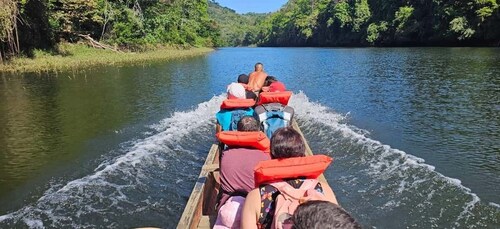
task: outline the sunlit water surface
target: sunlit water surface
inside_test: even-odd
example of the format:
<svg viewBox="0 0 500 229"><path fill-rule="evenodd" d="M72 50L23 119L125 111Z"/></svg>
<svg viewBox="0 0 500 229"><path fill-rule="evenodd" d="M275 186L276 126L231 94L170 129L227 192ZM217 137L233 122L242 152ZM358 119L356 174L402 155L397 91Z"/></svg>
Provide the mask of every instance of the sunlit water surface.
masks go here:
<svg viewBox="0 0 500 229"><path fill-rule="evenodd" d="M291 104L297 112L296 117L314 152L328 154L336 159L325 174L342 205L366 227L393 228L499 228L500 222L500 48L484 48L320 49L316 48L226 48L202 57L136 67L112 67L47 75L0 75L0 228L28 227L35 228L125 228L143 226L175 227L185 205L210 146L214 141L214 115L224 97L224 87L242 73L248 73L256 62L263 62L267 72L283 81L294 94Z"/></svg>

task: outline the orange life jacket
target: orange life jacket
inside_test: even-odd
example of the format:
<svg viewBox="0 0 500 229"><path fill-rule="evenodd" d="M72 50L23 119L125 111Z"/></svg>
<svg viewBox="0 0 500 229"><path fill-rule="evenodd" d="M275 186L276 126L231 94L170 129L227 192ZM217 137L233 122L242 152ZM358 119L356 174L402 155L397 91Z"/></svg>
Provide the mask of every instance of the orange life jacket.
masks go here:
<svg viewBox="0 0 500 229"><path fill-rule="evenodd" d="M259 98L257 104L258 105L270 103L280 103L284 105L288 105L289 100L292 95L292 92L290 91L286 91L282 92L262 92L259 94Z"/></svg>
<svg viewBox="0 0 500 229"><path fill-rule="evenodd" d="M216 136L219 140L221 142L229 146L250 147L261 150L268 153L270 152L270 141L264 133L260 131L249 132L239 131L223 131L216 134Z"/></svg>
<svg viewBox="0 0 500 229"><path fill-rule="evenodd" d="M227 99L223 101L220 107L220 109L227 109L246 108L251 107L255 105L255 100L251 99Z"/></svg>
<svg viewBox="0 0 500 229"><path fill-rule="evenodd" d="M333 158L323 155L312 155L314 156L297 157L282 159L276 159L259 162L254 169L255 188L257 188L263 184L268 184L281 181L285 179L301 178L312 179L317 179L326 169L333 160Z"/></svg>

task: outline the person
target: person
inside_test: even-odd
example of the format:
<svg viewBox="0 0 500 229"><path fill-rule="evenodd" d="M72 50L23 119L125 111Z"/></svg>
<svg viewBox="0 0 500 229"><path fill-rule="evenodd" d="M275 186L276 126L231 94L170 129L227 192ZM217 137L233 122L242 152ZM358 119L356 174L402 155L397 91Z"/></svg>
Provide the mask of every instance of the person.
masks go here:
<svg viewBox="0 0 500 229"><path fill-rule="evenodd" d="M222 203L227 198L227 194L243 194L245 195L254 188L254 174L253 169L258 162L271 159L269 154L257 149L240 147L234 147L222 152L221 160L220 164L221 168L220 172L221 176L221 189L223 190ZM243 116L238 123L237 131L248 132L256 132L260 131L259 124L255 118L251 116Z"/></svg>
<svg viewBox="0 0 500 229"><path fill-rule="evenodd" d="M256 63L254 67L254 71L249 74L249 81L247 89L256 93L259 93L264 85L267 75L268 74L264 71L264 67L262 63L258 62L259 63Z"/></svg>
<svg viewBox="0 0 500 229"><path fill-rule="evenodd" d="M220 189L222 194L221 195L218 206L220 206L218 220L215 225L236 228L230 225L236 224L239 228L240 213L242 208L242 204L247 193L254 188L254 174L253 169L258 162L271 159L270 155L261 150L247 147L233 147L222 152L220 164L220 180L221 184ZM237 131L248 132L259 132L259 125L256 119L251 116L245 116L240 119L237 126ZM231 219L234 219L234 223Z"/></svg>
<svg viewBox="0 0 500 229"><path fill-rule="evenodd" d="M239 83L232 83L228 85L227 90L227 98L230 99L246 99L246 93L245 89L243 85Z"/></svg>
<svg viewBox="0 0 500 229"><path fill-rule="evenodd" d="M249 76L245 74L240 74L237 79L237 83L241 84L245 90L245 98L247 99L251 99L256 100L257 98L256 94L251 91L246 90L246 87L248 87ZM240 88L239 90L241 90Z"/></svg>
<svg viewBox="0 0 500 229"><path fill-rule="evenodd" d="M316 200L312 200L301 204L296 209L292 218L293 224L293 229L361 229L361 226L343 209L339 206L330 202L326 201Z"/></svg>
<svg viewBox="0 0 500 229"><path fill-rule="evenodd" d="M249 76L245 74L240 74L238 77L237 82L243 84L248 84L249 82Z"/></svg>
<svg viewBox="0 0 500 229"><path fill-rule="evenodd" d="M276 199L279 194L278 190L270 184L264 184L253 190L248 193L243 209L242 216L242 221L241 225L243 229L250 228L271 228L274 213L276 205ZM300 134L290 126L276 130L271 139L271 159L280 159L279 163L285 161L282 159L289 159L297 157L305 157L305 144ZM337 205L336 197L327 182L319 181L315 187L316 190L322 190L325 199ZM296 189L298 189L306 180L298 178L285 180L289 185Z"/></svg>
<svg viewBox="0 0 500 229"><path fill-rule="evenodd" d="M267 76L263 87L262 86L262 91L265 92L282 92L286 91L286 87L285 86L282 82L278 81L276 77L272 76Z"/></svg>
<svg viewBox="0 0 500 229"><path fill-rule="evenodd" d="M239 83L233 82L227 88L227 100L223 101L223 104L221 105L221 109L216 115L217 124L216 125L216 133L222 131L235 130L237 123L242 116L253 116L254 112L252 107L255 103L255 101L248 101L246 98L246 91L243 86ZM226 105L231 101L231 106ZM236 99L238 102L234 103Z"/></svg>

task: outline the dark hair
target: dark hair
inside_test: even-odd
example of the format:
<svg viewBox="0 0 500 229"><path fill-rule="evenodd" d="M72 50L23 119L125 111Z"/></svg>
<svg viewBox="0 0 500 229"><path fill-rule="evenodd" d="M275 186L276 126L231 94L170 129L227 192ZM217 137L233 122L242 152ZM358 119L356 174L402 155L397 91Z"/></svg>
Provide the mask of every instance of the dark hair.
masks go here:
<svg viewBox="0 0 500 229"><path fill-rule="evenodd" d="M237 82L240 83L248 84L249 82L249 76L245 74L240 74L238 77Z"/></svg>
<svg viewBox="0 0 500 229"><path fill-rule="evenodd" d="M238 121L237 126L237 130L240 131L259 131L259 125L257 121L254 117L250 116L244 116Z"/></svg>
<svg viewBox="0 0 500 229"><path fill-rule="evenodd" d="M276 82L278 81L276 77L272 76L267 76L265 80L264 86L270 86L271 83Z"/></svg>
<svg viewBox="0 0 500 229"><path fill-rule="evenodd" d="M292 220L294 224L293 227L295 229L335 229L361 229L361 226L343 209L337 205L327 201L312 200L306 202L299 205L294 213Z"/></svg>
<svg viewBox="0 0 500 229"><path fill-rule="evenodd" d="M257 96L253 91L246 91L246 99L252 99L256 101L258 97Z"/></svg>
<svg viewBox="0 0 500 229"><path fill-rule="evenodd" d="M271 140L271 156L273 159L286 158L297 157L301 157L305 156L305 145L304 141L299 133L291 127L285 127L277 130L273 133Z"/></svg>

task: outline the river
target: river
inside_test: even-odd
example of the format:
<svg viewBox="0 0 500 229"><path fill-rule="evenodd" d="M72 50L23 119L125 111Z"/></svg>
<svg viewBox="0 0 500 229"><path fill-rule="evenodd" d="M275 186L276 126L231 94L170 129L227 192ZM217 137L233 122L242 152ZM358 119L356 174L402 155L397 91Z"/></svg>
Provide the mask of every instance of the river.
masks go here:
<svg viewBox="0 0 500 229"><path fill-rule="evenodd" d="M142 66L108 67L49 74L0 75L0 228L126 228L142 226L175 227L189 196L210 146L214 141L214 115L224 97L225 86L236 79L237 75L250 72L256 62L264 63L265 70L285 83L294 94L290 104L295 108L297 120L314 152L326 154L336 158L325 174L341 205L367 228L500 228L500 48L222 48L205 56Z"/></svg>

